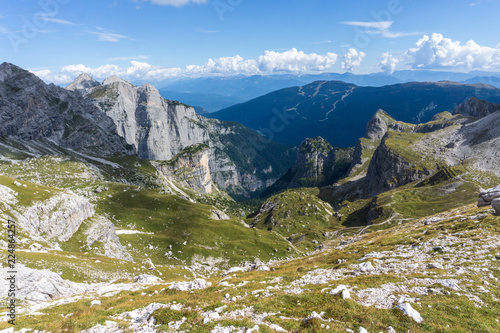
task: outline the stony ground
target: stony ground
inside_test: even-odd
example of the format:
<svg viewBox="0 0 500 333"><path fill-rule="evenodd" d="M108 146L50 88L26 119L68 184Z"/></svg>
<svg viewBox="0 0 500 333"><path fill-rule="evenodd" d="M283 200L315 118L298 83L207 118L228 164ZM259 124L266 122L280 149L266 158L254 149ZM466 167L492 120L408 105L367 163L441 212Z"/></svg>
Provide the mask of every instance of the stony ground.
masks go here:
<svg viewBox="0 0 500 333"><path fill-rule="evenodd" d="M327 242L322 250L298 259L263 263L258 261L226 270L200 265L181 267L183 275L169 275L165 266L150 270L146 267L138 267L135 279L94 283L77 283L62 279L57 273L24 267L21 274L23 279L31 279L23 294L27 300L22 307L17 329L26 328L47 332L164 332L350 332L439 332L500 332L500 323L497 315L500 310L500 218L493 216L491 207L477 208L474 204L421 219L408 221L386 230L363 234L347 234ZM48 286L60 292L56 298L42 300L43 296L51 293ZM9 327L4 321L0 328Z"/></svg>

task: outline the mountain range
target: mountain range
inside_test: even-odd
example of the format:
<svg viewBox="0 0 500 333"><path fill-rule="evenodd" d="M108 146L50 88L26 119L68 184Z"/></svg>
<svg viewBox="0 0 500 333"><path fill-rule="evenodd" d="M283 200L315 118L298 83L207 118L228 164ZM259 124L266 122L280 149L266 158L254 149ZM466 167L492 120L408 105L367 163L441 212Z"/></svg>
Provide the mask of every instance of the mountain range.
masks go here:
<svg viewBox="0 0 500 333"><path fill-rule="evenodd" d="M247 101L277 90L294 86L302 86L317 81L341 81L361 86L368 86L379 87L401 83L435 81L454 81L467 84L476 83L487 83L500 89L500 73L476 71L465 73L421 70L417 71L401 70L391 74L381 73L364 74L340 73L307 74L299 75L264 75L242 76L198 78L173 79L155 83L164 98L181 100L190 105L202 107L210 112L218 111L239 103Z"/></svg>
<svg viewBox="0 0 500 333"><path fill-rule="evenodd" d="M451 111L470 97L474 97L500 103L500 89L486 84L462 84L454 82L416 82L377 87L363 87L339 81L318 81L304 86L282 89L254 99L208 115L219 120L239 122L255 130L259 131L273 140L285 144L298 145L306 138L321 136L335 147L345 147L354 146L358 138L363 136L366 124L378 109L382 109L401 121L421 123L428 121L438 112Z"/></svg>
<svg viewBox="0 0 500 333"><path fill-rule="evenodd" d="M0 67L0 219L0 232L8 235L15 221L16 289L16 330L46 332L332 332L497 332L500 294L498 263L500 256L500 128L500 105L496 89L486 85L464 85L449 82L404 84L365 88L339 81L324 81L267 95L264 100L285 104L295 102L286 114L275 113L266 127L278 137L292 130L304 135L305 115L320 121L333 104L345 111L329 125L354 138L345 128L367 115L362 134L347 148L340 148L313 130L295 149L276 143L242 124L201 117L193 108L178 101L164 99L151 84L134 85L116 76L98 82L84 73L65 89L44 83L28 71L4 62ZM5 300L12 283L12 271L4 265L0 270L0 294ZM0 240L6 259L11 237ZM13 330L6 320L0 322L0 330ZM347 105L356 105L362 113L347 110ZM301 118L285 118L300 109ZM294 127L279 122L298 120ZM449 111L436 112L446 104Z"/></svg>

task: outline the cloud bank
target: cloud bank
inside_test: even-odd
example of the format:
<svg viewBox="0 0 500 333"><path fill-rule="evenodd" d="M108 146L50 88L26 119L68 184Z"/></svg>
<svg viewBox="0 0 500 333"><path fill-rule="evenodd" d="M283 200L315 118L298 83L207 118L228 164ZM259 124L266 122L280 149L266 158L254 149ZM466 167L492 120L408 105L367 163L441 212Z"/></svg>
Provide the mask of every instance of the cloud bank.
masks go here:
<svg viewBox="0 0 500 333"><path fill-rule="evenodd" d="M190 65L183 68L174 68L155 66L146 62L136 61L146 56L139 56L130 61L130 67L121 67L113 64L109 64L93 68L82 64L63 66L59 72L53 72L49 70L32 71L45 81L60 84L68 83L81 73L87 73L97 79L103 79L111 75L116 75L131 81L159 81L170 78L181 77L195 77L217 75L256 75L277 74L284 73L299 74L331 70L337 61L338 55L334 53L328 53L321 55L314 53L307 54L294 48L285 52L267 51L256 59L245 59L239 55L208 60L204 65ZM357 53L355 49L351 49L345 64L349 69L359 65L361 59L365 56L363 52ZM123 57L118 59L123 60L127 57Z"/></svg>

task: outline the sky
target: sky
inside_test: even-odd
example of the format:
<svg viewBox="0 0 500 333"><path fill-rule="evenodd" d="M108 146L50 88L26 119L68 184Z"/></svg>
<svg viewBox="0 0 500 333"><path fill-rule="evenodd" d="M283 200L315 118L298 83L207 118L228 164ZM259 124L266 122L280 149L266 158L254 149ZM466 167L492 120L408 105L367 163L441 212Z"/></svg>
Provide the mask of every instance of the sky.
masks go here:
<svg viewBox="0 0 500 333"><path fill-rule="evenodd" d="M156 82L171 78L239 75L300 74L326 72L363 74L381 72L391 73L396 70L441 70L467 72L474 70L500 72L500 19L500 0L351 0L84 0L0 0L0 62L9 62L30 70L46 81L61 84L68 83L84 71L97 79L118 75L131 81Z"/></svg>

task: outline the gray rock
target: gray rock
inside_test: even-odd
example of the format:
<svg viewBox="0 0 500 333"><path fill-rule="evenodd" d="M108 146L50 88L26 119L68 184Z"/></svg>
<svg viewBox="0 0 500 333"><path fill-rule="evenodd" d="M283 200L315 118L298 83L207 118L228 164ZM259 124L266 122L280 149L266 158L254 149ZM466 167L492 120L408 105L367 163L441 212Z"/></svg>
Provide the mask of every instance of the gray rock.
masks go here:
<svg viewBox="0 0 500 333"><path fill-rule="evenodd" d="M372 264L371 262L365 262L360 264L359 265L359 270L364 273L367 273L373 271L375 269Z"/></svg>
<svg viewBox="0 0 500 333"><path fill-rule="evenodd" d="M62 279L60 275L49 270L45 269L44 270L32 269L21 264L16 264L17 274L16 282L18 290L16 294L16 298L33 302L47 302L59 298L71 296L75 294L87 292L88 286L83 284L77 283ZM6 268L0 270L1 279L0 280L0 295L6 295L8 288L8 276Z"/></svg>
<svg viewBox="0 0 500 333"><path fill-rule="evenodd" d="M495 210L495 215L500 216L500 198L496 198L492 200L491 203L492 208Z"/></svg>
<svg viewBox="0 0 500 333"><path fill-rule="evenodd" d="M215 209L210 211L211 213L211 214L210 218L216 220L228 220L231 218L224 212L219 210L215 210Z"/></svg>
<svg viewBox="0 0 500 333"><path fill-rule="evenodd" d="M465 116L481 118L500 110L500 104L492 103L487 101L481 100L475 97L470 97L467 101L457 106L454 110L453 108L452 114L460 114Z"/></svg>
<svg viewBox="0 0 500 333"><path fill-rule="evenodd" d="M102 244L102 246L98 247L104 249L104 253L98 252L99 254L107 256L111 258L115 258L124 260L133 261L132 257L122 245L116 233L116 230L114 224L106 218L102 216L96 216L90 221L91 225L86 231L87 237L87 246L91 248L96 241Z"/></svg>
<svg viewBox="0 0 500 333"><path fill-rule="evenodd" d="M60 192L56 194L44 201L36 202L30 207L16 211L14 209L14 215L21 226L26 230L35 234L42 235L49 240L56 239L62 242L69 240L74 233L78 230L83 221L94 215L95 212L94 207L87 198L71 193Z"/></svg>
<svg viewBox="0 0 500 333"><path fill-rule="evenodd" d="M406 315L413 319L415 322L420 323L424 320L423 319L419 313L415 310L413 309L409 303L404 303L397 305L395 308L400 310Z"/></svg>
<svg viewBox="0 0 500 333"><path fill-rule="evenodd" d="M444 269L443 265L439 263L429 263L427 266L427 268L432 269Z"/></svg>
<svg viewBox="0 0 500 333"><path fill-rule="evenodd" d="M204 289L211 286L211 283L206 281L203 279L198 278L193 281L187 282L176 282L170 285L168 289L173 289L181 291L189 291L197 289Z"/></svg>
<svg viewBox="0 0 500 333"><path fill-rule="evenodd" d="M142 274L134 278L134 281L135 283L150 284L158 283L162 281L161 279L153 275Z"/></svg>

